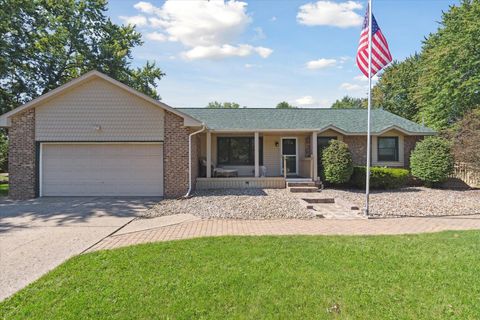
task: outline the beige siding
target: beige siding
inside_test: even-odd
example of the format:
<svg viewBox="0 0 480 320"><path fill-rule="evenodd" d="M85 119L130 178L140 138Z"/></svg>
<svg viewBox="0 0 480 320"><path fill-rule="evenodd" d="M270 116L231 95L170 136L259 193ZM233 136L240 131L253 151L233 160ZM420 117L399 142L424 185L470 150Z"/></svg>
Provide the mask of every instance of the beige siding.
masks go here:
<svg viewBox="0 0 480 320"><path fill-rule="evenodd" d="M95 79L79 86L49 101L45 102L36 108L36 141L164 141L164 111L160 108L129 93L101 79Z"/></svg>
<svg viewBox="0 0 480 320"><path fill-rule="evenodd" d="M112 144L108 143L94 144L75 143L75 144L55 143L53 144L41 144L40 187L41 196L163 196L163 148L161 144L152 143L144 144Z"/></svg>

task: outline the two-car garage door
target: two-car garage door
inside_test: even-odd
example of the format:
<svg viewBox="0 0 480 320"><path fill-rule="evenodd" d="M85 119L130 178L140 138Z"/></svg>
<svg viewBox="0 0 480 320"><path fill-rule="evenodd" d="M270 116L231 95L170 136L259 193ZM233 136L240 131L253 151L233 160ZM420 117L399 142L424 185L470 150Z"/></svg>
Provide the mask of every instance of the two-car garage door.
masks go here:
<svg viewBox="0 0 480 320"><path fill-rule="evenodd" d="M40 196L163 196L163 146L159 143L99 143L95 144L87 143L42 143L40 149Z"/></svg>

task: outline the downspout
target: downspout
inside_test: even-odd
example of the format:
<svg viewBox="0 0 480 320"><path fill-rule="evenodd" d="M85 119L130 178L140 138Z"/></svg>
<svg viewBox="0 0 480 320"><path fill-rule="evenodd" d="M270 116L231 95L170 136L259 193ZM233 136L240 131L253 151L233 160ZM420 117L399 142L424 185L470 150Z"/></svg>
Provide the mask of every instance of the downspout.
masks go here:
<svg viewBox="0 0 480 320"><path fill-rule="evenodd" d="M202 123L202 128L199 130L190 134L188 140L189 138L189 188L187 192L184 197L184 198L188 198L190 195L192 191L193 184L192 179L192 138L193 136L202 132L206 129L206 127L204 123Z"/></svg>

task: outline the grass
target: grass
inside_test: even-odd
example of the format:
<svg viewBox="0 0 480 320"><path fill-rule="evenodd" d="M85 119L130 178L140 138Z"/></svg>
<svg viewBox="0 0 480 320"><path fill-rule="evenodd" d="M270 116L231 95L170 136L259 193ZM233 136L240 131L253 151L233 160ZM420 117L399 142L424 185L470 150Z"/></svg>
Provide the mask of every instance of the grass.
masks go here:
<svg viewBox="0 0 480 320"><path fill-rule="evenodd" d="M7 319L194 319L424 319L480 319L480 231L466 231L404 236L349 237L321 237L305 236L283 237L233 237L207 238L142 245L74 257L22 291L0 304L0 317Z"/></svg>
<svg viewBox="0 0 480 320"><path fill-rule="evenodd" d="M4 196L8 196L8 191L9 187L8 182L8 174L4 173L0 173L0 197Z"/></svg>

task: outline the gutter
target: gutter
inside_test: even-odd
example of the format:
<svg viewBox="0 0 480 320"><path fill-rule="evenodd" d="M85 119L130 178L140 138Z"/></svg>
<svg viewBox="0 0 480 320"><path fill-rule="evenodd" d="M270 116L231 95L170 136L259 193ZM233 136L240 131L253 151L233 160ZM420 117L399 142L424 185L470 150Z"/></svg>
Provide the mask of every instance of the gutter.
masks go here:
<svg viewBox="0 0 480 320"><path fill-rule="evenodd" d="M202 132L206 130L206 127L204 123L202 123L202 128L199 130L190 134L189 135L189 182L189 188L187 192L184 197L185 198L189 198L192 191L193 184L192 177L192 138L193 136Z"/></svg>

